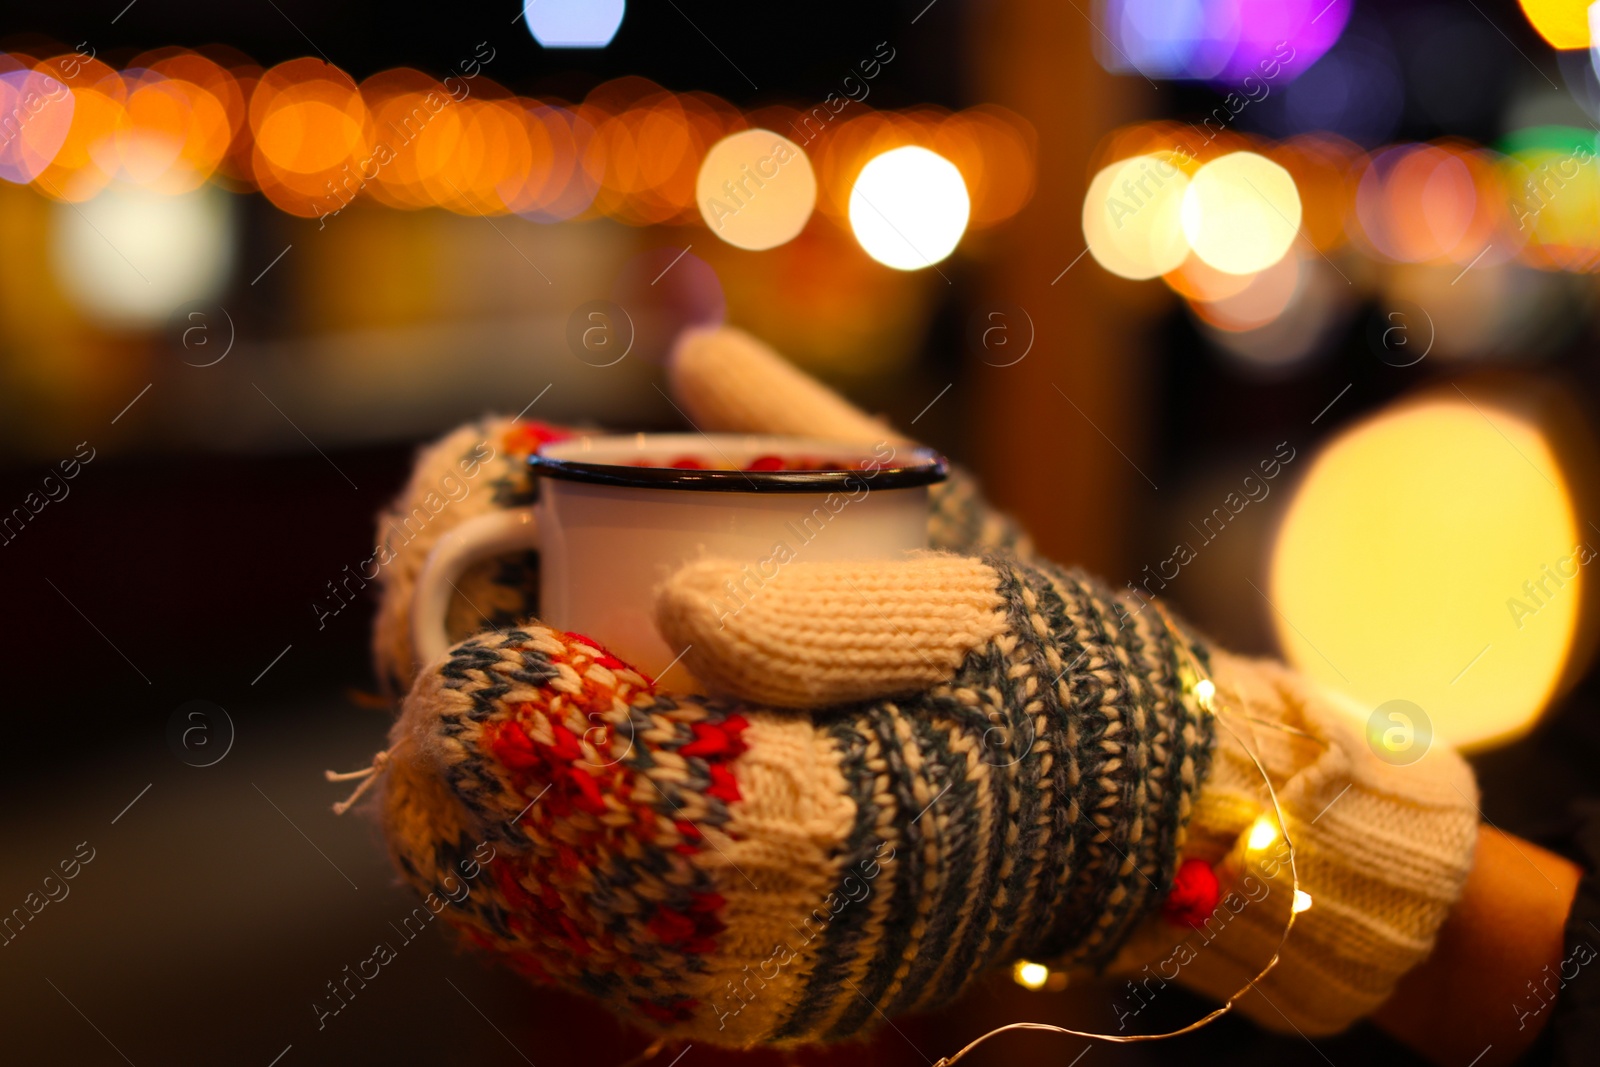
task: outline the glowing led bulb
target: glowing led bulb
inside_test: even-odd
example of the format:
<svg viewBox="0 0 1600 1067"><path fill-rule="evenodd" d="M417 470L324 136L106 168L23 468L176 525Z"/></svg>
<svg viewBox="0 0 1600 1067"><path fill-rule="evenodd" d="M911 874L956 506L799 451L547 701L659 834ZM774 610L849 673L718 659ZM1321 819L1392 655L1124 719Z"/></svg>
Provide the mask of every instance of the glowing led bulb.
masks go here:
<svg viewBox="0 0 1600 1067"><path fill-rule="evenodd" d="M1312 898L1308 893L1297 889L1294 894L1294 899L1292 907L1293 914L1299 914L1309 910L1312 906Z"/></svg>
<svg viewBox="0 0 1600 1067"><path fill-rule="evenodd" d="M913 270L929 267L951 254L965 232L970 213L970 199L962 175L952 162L923 147L905 146L887 151L868 162L853 185L848 210L851 228L863 249L875 260L894 269Z"/></svg>
<svg viewBox="0 0 1600 1067"><path fill-rule="evenodd" d="M1196 683L1194 690L1197 702L1202 709L1208 711L1212 710L1215 693L1215 684L1209 679L1201 679Z"/></svg>
<svg viewBox="0 0 1600 1067"><path fill-rule="evenodd" d="M1272 846L1279 836L1279 832L1275 822L1266 816L1261 816L1255 821L1250 830L1247 842L1247 846L1250 851L1262 851Z"/></svg>
<svg viewBox="0 0 1600 1067"><path fill-rule="evenodd" d="M1044 988L1050 977L1050 972L1044 965L1026 960L1019 960L1013 966L1013 978L1016 983L1030 990L1038 990Z"/></svg>

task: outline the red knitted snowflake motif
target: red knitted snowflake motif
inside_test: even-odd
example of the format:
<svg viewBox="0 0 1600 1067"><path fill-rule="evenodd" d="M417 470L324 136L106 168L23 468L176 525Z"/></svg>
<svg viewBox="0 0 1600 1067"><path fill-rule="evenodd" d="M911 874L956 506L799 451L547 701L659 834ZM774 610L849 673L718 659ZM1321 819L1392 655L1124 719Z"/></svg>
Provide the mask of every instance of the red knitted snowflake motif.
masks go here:
<svg viewBox="0 0 1600 1067"><path fill-rule="evenodd" d="M503 435L502 442L506 451L516 455L530 455L544 444L565 440L574 436L573 432L538 421L520 421L515 423Z"/></svg>
<svg viewBox="0 0 1600 1067"><path fill-rule="evenodd" d="M612 917L591 912L588 903L596 872L613 869L619 857L638 857L641 850L691 856L708 847L698 827L687 818L663 819L655 807L655 789L639 790L639 777L626 760L633 746L660 743L632 736L631 723L616 707L655 687L647 678L642 686L620 675L633 670L597 643L579 634L557 634L566 644L565 654L550 655L552 665L569 667L585 682L577 694L544 687L538 700L508 706L509 716L485 724L487 744L524 797L539 798L522 817L522 824L540 845L519 871L508 865L495 867L494 879L509 912L507 922L519 945L510 954L516 968L540 980L580 976L596 956L595 967L613 972L636 973L640 966L629 940L640 935L683 956L709 955L725 927L719 916L724 900L718 893L695 892L680 906L657 904L647 917L620 936L606 928ZM719 722L688 722L691 740L675 748L678 756L703 762L710 782L704 793L731 805L741 797L730 765L744 750L745 719L731 715ZM697 1007L692 1000L633 1000L642 1013L663 1022L682 1020ZM612 686L587 675L595 665L619 675Z"/></svg>

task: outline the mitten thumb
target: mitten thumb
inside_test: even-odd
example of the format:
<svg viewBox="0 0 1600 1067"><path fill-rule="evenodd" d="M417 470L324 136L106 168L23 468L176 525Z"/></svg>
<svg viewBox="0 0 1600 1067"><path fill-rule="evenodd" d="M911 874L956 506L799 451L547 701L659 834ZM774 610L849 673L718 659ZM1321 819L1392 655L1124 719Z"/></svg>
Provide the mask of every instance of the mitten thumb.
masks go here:
<svg viewBox="0 0 1600 1067"><path fill-rule="evenodd" d="M709 690L776 707L814 708L919 692L949 679L973 649L983 646L1005 628L1004 603L994 568L976 558L928 552L904 560L857 562L788 562L766 577L754 567L720 559L699 560L676 571L657 592L656 627L671 647L687 647L685 665Z"/></svg>

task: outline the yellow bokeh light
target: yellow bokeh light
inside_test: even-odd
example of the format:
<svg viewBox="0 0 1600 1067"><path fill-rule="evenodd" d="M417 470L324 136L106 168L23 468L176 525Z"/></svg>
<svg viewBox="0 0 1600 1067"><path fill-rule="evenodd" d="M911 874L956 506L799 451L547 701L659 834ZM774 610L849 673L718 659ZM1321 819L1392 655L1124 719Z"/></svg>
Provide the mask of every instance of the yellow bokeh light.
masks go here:
<svg viewBox="0 0 1600 1067"><path fill-rule="evenodd" d="M1193 175L1183 196L1181 215L1183 234L1197 256L1215 269L1232 274L1249 274L1267 269L1284 257L1297 236L1302 213L1301 201L1293 178L1285 168L1254 152L1234 152L1206 163Z"/></svg>
<svg viewBox="0 0 1600 1067"><path fill-rule="evenodd" d="M739 248L764 251L796 238L808 221L816 204L817 186L812 166L804 151L791 140L769 130L755 129L734 133L713 145L700 165L696 181L696 200L706 224L719 238Z"/></svg>
<svg viewBox="0 0 1600 1067"><path fill-rule="evenodd" d="M1311 909L1313 902L1311 896L1302 890L1296 889L1294 893L1292 908L1293 913L1300 914Z"/></svg>
<svg viewBox="0 0 1600 1067"><path fill-rule="evenodd" d="M1578 622L1583 565L1595 555L1583 542L1558 461L1537 426L1481 397L1476 404L1464 397L1408 403L1354 427L1323 450L1297 491L1278 535L1271 566L1271 597L1279 641L1292 662L1330 687L1356 698L1358 715L1396 699L1413 702L1431 719L1435 734L1452 744L1470 746L1508 740L1529 730L1558 683Z"/></svg>
<svg viewBox="0 0 1600 1067"><path fill-rule="evenodd" d="M1024 960L1015 962L1013 969L1013 978L1016 983L1030 990L1038 990L1044 988L1050 977L1050 972L1044 965Z"/></svg>
<svg viewBox="0 0 1600 1067"><path fill-rule="evenodd" d="M1589 17L1590 0L1518 0L1523 12L1536 31L1554 48L1566 50L1588 48L1591 40Z"/></svg>
<svg viewBox="0 0 1600 1067"><path fill-rule="evenodd" d="M1272 846L1278 840L1279 832L1276 824L1269 816L1260 816L1252 825L1248 835L1247 844L1248 849L1252 851L1262 851Z"/></svg>
<svg viewBox="0 0 1600 1067"><path fill-rule="evenodd" d="M853 185L848 210L851 228L861 246L873 259L896 270L914 270L931 266L950 255L965 232L971 208L965 182L954 164L926 148L910 145L885 151L867 163Z"/></svg>
<svg viewBox="0 0 1600 1067"><path fill-rule="evenodd" d="M1517 233L1525 234L1528 242L1524 258L1533 265L1553 269L1593 269L1600 226L1600 167L1581 164L1582 157L1569 150L1538 148L1519 151L1506 158L1505 165L1513 187L1519 191L1515 208Z"/></svg>
<svg viewBox="0 0 1600 1067"><path fill-rule="evenodd" d="M1082 221L1085 239L1092 255L1107 271L1135 280L1149 279L1178 269L1190 252L1180 216L1189 179L1173 159L1163 155L1139 155L1107 166L1094 176L1085 198Z"/></svg>

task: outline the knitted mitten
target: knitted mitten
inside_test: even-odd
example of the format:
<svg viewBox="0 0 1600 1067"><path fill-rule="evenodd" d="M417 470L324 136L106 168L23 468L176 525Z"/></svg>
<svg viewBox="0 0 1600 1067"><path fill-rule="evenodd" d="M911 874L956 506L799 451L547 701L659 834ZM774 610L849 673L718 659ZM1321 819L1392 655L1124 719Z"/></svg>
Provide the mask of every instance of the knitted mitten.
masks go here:
<svg viewBox="0 0 1600 1067"><path fill-rule="evenodd" d="M1304 910L1276 968L1237 1005L1266 1027L1320 1034L1342 1029L1383 1003L1400 977L1426 956L1469 871L1477 824L1474 778L1460 757L1440 746L1407 766L1392 765L1370 748L1355 708L1280 664L1236 657L1167 628L1158 610L1130 597L1102 596L1094 620L1111 642L1103 651L1054 611L1086 582L1039 564L1052 592L1015 583L1013 565L989 558L987 575L964 577L1042 615L1061 644L1056 699L1044 698L1037 734L1053 716L1083 717L1079 686L1107 685L1124 721L1138 731L1147 702L1164 696L1216 710L1185 721L1200 735L1214 737L1214 751L1194 761L1205 777L1170 846L1220 877L1218 891L1195 902L1186 891L1169 898L1171 855L1155 866L1117 843L1135 874L1129 889L1154 890L1169 906L1133 930L1111 969L1130 978L1115 994L1103 1032L1138 1032L1137 1015L1173 980L1221 1002L1247 986L1277 949L1295 898L1287 853L1263 772L1271 781L1294 852ZM728 591L739 570L730 563L703 560L676 573L658 599L658 623L675 647L692 646L684 661L708 687L752 701L815 708L921 690L943 693L951 662L980 657L1020 635L989 632L962 616L954 589L938 582L948 556L865 566L793 562L754 597L730 611ZM1192 655L1215 688L1206 696L1173 680ZM1016 758L1052 758L1019 738L1006 749ZM1052 957L1047 944L1026 957L1071 968L1084 960Z"/></svg>
<svg viewBox="0 0 1600 1067"><path fill-rule="evenodd" d="M490 417L462 426L421 451L406 489L378 516L377 547L373 559L379 584L379 604L374 626L373 649L378 678L388 694L396 699L408 689L417 672L411 644L411 603L418 573L439 538L464 521L493 510L524 506L534 501L535 487L526 458L545 442L569 437L570 431L535 422ZM537 558L535 553L518 553L470 566L459 580L447 613L446 630L452 642L485 628L502 628L533 614L537 607Z"/></svg>
<svg viewBox="0 0 1600 1067"><path fill-rule="evenodd" d="M1294 897L1286 847L1252 751L1269 774L1283 813L1305 904L1275 970L1239 1002L1239 1008L1265 1027L1314 1035L1338 1032L1385 1001L1400 977L1427 956L1470 868L1477 834L1477 793L1471 770L1446 746L1432 747L1414 762L1397 766L1363 728L1368 711L1279 664L1239 658L1217 650L1210 661L1220 728L1212 767L1189 824L1185 855L1215 866L1222 879L1220 899L1167 921L1153 920L1127 945L1115 970L1127 977L1114 1005L1119 1028L1138 1029L1136 1017L1157 990L1173 979L1220 1002L1245 986L1278 947Z"/></svg>
<svg viewBox="0 0 1600 1067"><path fill-rule="evenodd" d="M623 1016L695 1042L791 1044L848 1037L887 1017L949 1001L982 973L1024 955L1100 965L1164 896L1214 743L1210 720L1180 693L1178 639L1153 612L1118 629L1114 599L1083 577L1054 567L929 554L902 571L839 571L862 597L836 620L867 662L879 639L898 644L869 604L885 610L892 625L910 621L901 606L938 604L909 635L939 637L920 651L941 679L899 699L871 699L813 715L745 702L671 696L585 638L535 625L468 638L421 674L395 727L382 787L384 825L398 866L430 900L458 900L441 914L529 975L601 998Z"/></svg>
<svg viewBox="0 0 1600 1067"><path fill-rule="evenodd" d="M665 1032L720 1044L793 1043L849 1036L882 1017L947 1001L984 969L1022 957L1092 968L1166 962L1180 938L1158 915L1184 856L1219 867L1228 890L1209 921L1230 928L1156 981L1182 980L1220 999L1244 984L1273 952L1290 904L1285 871L1259 893L1272 853L1244 853L1254 820L1271 809L1245 742L1276 784L1312 912L1300 916L1282 964L1243 1007L1265 1022L1332 1030L1373 1005L1427 949L1466 872L1474 823L1471 775L1443 750L1406 769L1379 764L1328 697L1284 669L1215 653L1153 608L1118 598L1079 574L1019 558L1026 545L961 482L935 498L933 544L983 556L935 553L888 564L793 564L730 611L732 565L704 560L680 571L660 591L657 622L700 680L737 700L672 697L583 637L529 624L467 639L417 677L396 724L382 791L385 827L398 865L449 920L532 976L582 990ZM890 434L801 376L771 377L781 362L747 338L725 332L688 338L674 363L674 389L699 426L880 440ZM1209 714L1187 668L1195 662L1215 680L1217 717ZM1107 1031L1136 1013L1142 999L1107 1020Z"/></svg>

